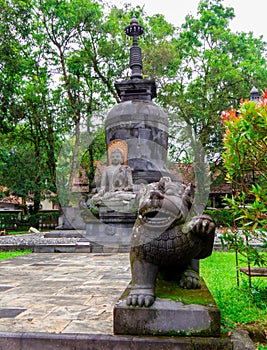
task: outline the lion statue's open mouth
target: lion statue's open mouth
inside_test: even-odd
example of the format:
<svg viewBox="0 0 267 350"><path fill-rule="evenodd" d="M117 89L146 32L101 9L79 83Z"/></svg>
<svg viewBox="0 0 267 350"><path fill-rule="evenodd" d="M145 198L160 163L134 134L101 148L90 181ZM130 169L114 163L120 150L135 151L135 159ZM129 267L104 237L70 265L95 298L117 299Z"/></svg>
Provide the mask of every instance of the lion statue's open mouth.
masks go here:
<svg viewBox="0 0 267 350"><path fill-rule="evenodd" d="M144 226L144 228L148 229L150 228L156 230L169 228L174 223L183 223L188 213L188 206L187 202L188 200L184 185L166 181L162 181L158 183L149 185L144 190L140 192L139 199L139 206L138 219L140 220L140 224Z"/></svg>
<svg viewBox="0 0 267 350"><path fill-rule="evenodd" d="M175 216L167 211L163 210L157 210L149 209L143 213L139 217L143 224L148 225L159 227L161 227L170 226L175 219Z"/></svg>

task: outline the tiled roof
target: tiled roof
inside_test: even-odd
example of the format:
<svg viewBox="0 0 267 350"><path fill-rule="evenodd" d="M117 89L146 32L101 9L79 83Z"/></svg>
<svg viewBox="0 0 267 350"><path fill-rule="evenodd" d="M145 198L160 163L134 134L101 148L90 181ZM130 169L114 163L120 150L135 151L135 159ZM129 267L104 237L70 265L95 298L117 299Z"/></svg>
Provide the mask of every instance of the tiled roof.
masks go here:
<svg viewBox="0 0 267 350"><path fill-rule="evenodd" d="M195 179L194 166L193 164L172 163L172 167L170 168L170 172L175 176L182 179L182 180L186 185L190 183L195 183ZM223 194L230 193L232 192L232 188L231 184L226 182L224 178L224 174L219 170L218 170L212 175L211 180L210 192L212 193Z"/></svg>

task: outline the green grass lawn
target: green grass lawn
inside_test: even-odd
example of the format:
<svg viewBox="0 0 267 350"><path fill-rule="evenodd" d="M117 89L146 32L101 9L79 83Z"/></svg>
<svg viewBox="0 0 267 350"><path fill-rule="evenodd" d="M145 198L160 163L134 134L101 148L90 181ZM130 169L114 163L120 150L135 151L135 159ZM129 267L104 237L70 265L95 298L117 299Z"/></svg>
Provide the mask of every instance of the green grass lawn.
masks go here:
<svg viewBox="0 0 267 350"><path fill-rule="evenodd" d="M230 331L236 327L241 327L250 330L250 327L261 330L263 337L265 330L267 333L267 277L255 277L252 279L253 283L251 293L248 287L248 278L245 274L240 274L240 286L237 288L236 277L235 257L234 253L228 253L214 252L211 256L201 261L200 266L200 272L217 303L221 311L222 326L224 331ZM258 349L265 349L262 344ZM240 265L246 267L245 263ZM267 334L266 332L265 339Z"/></svg>
<svg viewBox="0 0 267 350"><path fill-rule="evenodd" d="M27 231L8 231L8 235L14 235L25 234L29 234L29 232Z"/></svg>
<svg viewBox="0 0 267 350"><path fill-rule="evenodd" d="M8 231L8 235L16 235L33 234L33 233L28 231L28 230L24 231ZM52 230L48 229L38 229L40 233L43 232L49 232Z"/></svg>
<svg viewBox="0 0 267 350"><path fill-rule="evenodd" d="M24 250L22 251L5 252L0 252L0 260L3 260L16 257L19 256L29 254L33 252L29 250Z"/></svg>

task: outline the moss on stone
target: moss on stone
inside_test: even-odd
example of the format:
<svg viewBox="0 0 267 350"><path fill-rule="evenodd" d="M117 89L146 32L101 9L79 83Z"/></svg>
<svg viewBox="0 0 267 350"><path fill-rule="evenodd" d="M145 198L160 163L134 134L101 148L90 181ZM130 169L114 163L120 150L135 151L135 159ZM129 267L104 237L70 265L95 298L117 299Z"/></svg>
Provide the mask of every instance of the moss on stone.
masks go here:
<svg viewBox="0 0 267 350"><path fill-rule="evenodd" d="M173 300L182 302L182 303L187 305L191 304L195 304L207 306L214 307L216 306L215 302L212 296L204 283L203 279L201 279L201 289L184 289L179 286L179 282L174 280L168 281L161 279L163 278L158 278L157 280L155 292L156 297L160 298Z"/></svg>

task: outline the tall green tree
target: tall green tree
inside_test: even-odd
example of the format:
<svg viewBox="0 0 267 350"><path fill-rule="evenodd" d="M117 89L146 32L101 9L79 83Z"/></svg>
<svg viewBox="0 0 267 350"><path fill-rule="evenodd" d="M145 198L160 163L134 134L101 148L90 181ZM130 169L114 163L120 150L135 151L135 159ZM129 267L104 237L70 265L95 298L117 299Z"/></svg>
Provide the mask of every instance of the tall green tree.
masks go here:
<svg viewBox="0 0 267 350"><path fill-rule="evenodd" d="M37 165L38 172L35 173L36 185L32 190L38 208L38 202L41 197L41 174L49 170L50 190L56 191L56 164L61 142L68 134L75 143L72 151L68 185L70 186L79 166L78 155L81 142L81 129L86 128L88 133L94 135L96 126L103 118L103 110L119 99L113 84L126 67L126 50L120 49L124 44L123 28L130 19L130 14L115 8L110 9L109 14L104 14L102 6L98 2L78 0L70 2L65 0L57 1L51 0L44 2L39 0L22 2L17 0L7 1L1 0L1 31L3 39L0 46L2 71L0 76L1 84L0 98L2 103L0 107L0 124L4 133L8 132L10 137L16 137L17 142L24 142L26 152L29 146ZM92 158L95 148L88 140L88 151ZM39 187L39 193L35 192Z"/></svg>
<svg viewBox="0 0 267 350"><path fill-rule="evenodd" d="M223 148L222 138L223 132L220 115L223 109L237 107L241 98L248 97L250 89L255 85L260 89L266 85L267 75L267 68L265 56L266 46L261 38L254 38L253 33L235 33L230 30L230 22L235 17L233 8L224 6L224 0L203 0L199 2L197 16L188 15L180 28L174 28L160 16L149 20L148 26L152 41L156 43L155 47L145 46L144 51L149 58L144 69L156 77L159 87L157 101L170 111L171 122L170 135L170 155L174 161L186 160L194 163L196 183L201 190L199 201L204 203L209 191L209 171L206 163L210 163L212 171L223 165L221 156ZM156 37L158 23L162 36Z"/></svg>
<svg viewBox="0 0 267 350"><path fill-rule="evenodd" d="M197 16L188 15L178 32L170 28L171 38L165 35L164 44L168 49L162 50L164 58L160 61L155 54L155 60L151 57L152 61L149 68L151 72L156 65L163 64L157 69L163 73L157 76L161 88L158 93L158 100L164 107L175 112L173 118L173 134L177 133L175 125L179 119L185 121L191 128L192 132L191 139L198 139L204 147L206 153L211 160L222 152L222 126L220 120L221 110L237 107L241 98L249 97L249 91L254 85L261 89L266 85L267 73L267 68L265 56L266 48L262 38L254 38L253 33L235 33L230 30L230 22L235 17L233 8L224 6L224 0L203 0L199 2Z"/></svg>
<svg viewBox="0 0 267 350"><path fill-rule="evenodd" d="M18 142L16 137L12 138L10 134L7 138L5 135L1 134L0 157L0 195L8 196L10 195L20 197L24 206L25 206L27 202L33 202L33 211L37 212L40 208L40 201L48 194L47 189L47 180L49 177L49 173L47 168L40 169L40 165L39 161L36 157L34 146L31 142L31 138L30 134L26 140L26 134L23 130L24 139L23 142Z"/></svg>

